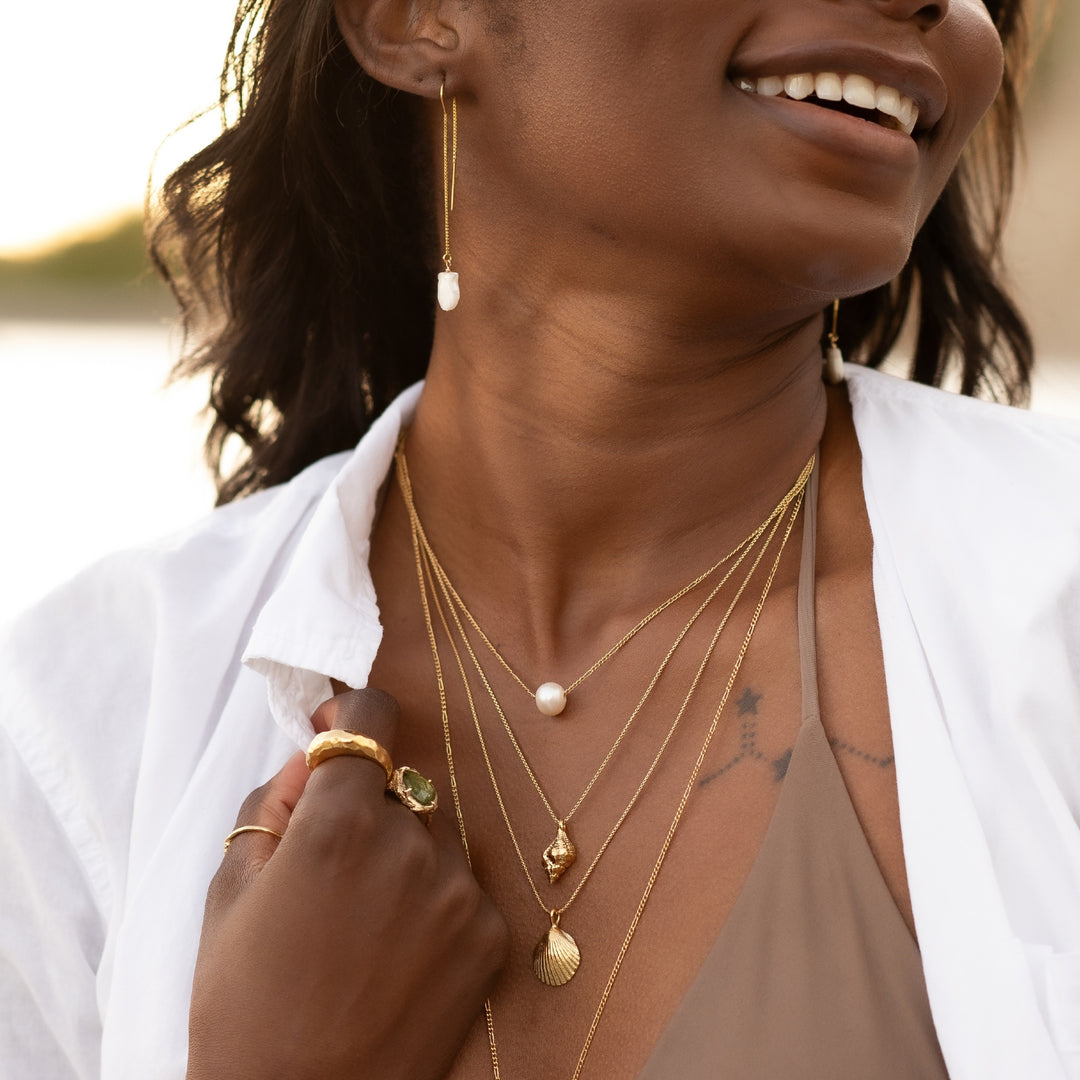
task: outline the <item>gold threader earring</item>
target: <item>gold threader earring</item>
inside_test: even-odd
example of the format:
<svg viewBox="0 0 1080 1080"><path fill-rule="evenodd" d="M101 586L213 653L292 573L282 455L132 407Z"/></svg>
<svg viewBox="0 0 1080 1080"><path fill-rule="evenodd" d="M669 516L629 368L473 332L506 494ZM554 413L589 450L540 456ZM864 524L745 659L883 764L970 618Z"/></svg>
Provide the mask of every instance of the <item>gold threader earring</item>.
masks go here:
<svg viewBox="0 0 1080 1080"><path fill-rule="evenodd" d="M829 346L826 353L824 369L824 377L826 382L832 385L837 385L844 382L844 359L839 345L838 328L839 299L835 299L832 308L832 326L828 336Z"/></svg>
<svg viewBox="0 0 1080 1080"><path fill-rule="evenodd" d="M452 270L450 228L451 212L453 208L456 182L457 134L457 115L456 98L451 98L449 113L445 99L445 80L440 87L440 100L443 116L443 182L444 204L444 233L445 241L443 258L444 270L438 274L437 296L439 307L444 311L450 312L457 307L460 299L459 275Z"/></svg>

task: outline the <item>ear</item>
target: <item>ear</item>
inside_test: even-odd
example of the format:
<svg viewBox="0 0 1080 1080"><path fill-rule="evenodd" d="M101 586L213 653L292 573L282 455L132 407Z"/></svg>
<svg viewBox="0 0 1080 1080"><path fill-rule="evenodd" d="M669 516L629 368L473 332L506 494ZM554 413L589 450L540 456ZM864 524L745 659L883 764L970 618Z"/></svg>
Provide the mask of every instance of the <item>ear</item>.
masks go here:
<svg viewBox="0 0 1080 1080"><path fill-rule="evenodd" d="M334 0L335 16L342 36L359 65L374 79L387 86L425 97L436 97L442 84L453 94L453 71L461 46L461 37L455 24L461 5L443 0Z"/></svg>

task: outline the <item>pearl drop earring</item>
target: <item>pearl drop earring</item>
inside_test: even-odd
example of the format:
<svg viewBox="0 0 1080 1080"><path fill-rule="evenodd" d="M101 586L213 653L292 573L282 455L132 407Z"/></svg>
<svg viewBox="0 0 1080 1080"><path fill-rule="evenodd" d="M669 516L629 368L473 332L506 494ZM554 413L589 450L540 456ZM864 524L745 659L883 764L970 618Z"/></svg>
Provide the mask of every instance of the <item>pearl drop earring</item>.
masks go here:
<svg viewBox="0 0 1080 1080"><path fill-rule="evenodd" d="M437 298L440 309L449 312L456 308L460 300L459 275L452 270L452 261L450 235L450 218L454 203L454 195L456 183L457 133L457 115L456 98L451 98L451 107L448 113L445 97L445 80L440 87L440 99L443 115L443 182L444 204L444 230L445 242L443 258L444 270L438 274ZM452 150L450 145L452 128Z"/></svg>
<svg viewBox="0 0 1080 1080"><path fill-rule="evenodd" d="M828 335L829 346L826 352L824 370L825 381L831 385L838 385L844 382L844 359L839 345L838 328L839 299L835 299L833 304L832 315L832 328Z"/></svg>

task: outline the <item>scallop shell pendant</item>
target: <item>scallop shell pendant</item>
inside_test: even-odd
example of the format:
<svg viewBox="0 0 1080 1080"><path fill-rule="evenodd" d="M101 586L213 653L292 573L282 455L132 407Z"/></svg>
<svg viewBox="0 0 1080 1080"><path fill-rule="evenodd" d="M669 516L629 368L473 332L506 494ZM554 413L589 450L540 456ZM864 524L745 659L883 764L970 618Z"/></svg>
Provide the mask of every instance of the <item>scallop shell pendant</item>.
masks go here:
<svg viewBox="0 0 1080 1080"><path fill-rule="evenodd" d="M553 910L551 914L551 926L537 945L533 955L534 971L540 982L552 987L563 986L573 978L579 968L581 960L580 952L574 938L559 928L559 913Z"/></svg>
<svg viewBox="0 0 1080 1080"><path fill-rule="evenodd" d="M568 836L565 822L559 820L557 835L555 839L544 852L542 857L543 865L547 873L551 884L556 883L575 861L577 856L576 848Z"/></svg>

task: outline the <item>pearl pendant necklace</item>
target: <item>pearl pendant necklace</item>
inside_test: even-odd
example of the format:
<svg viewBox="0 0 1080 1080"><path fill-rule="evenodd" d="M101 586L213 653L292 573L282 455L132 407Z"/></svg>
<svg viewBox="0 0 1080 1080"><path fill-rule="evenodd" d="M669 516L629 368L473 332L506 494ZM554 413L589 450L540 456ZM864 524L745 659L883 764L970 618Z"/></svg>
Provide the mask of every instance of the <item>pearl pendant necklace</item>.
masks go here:
<svg viewBox="0 0 1080 1080"><path fill-rule="evenodd" d="M567 693L561 684L553 681L548 681L539 686L534 695L535 704L539 712L545 716L554 718L562 714L567 705Z"/></svg>

